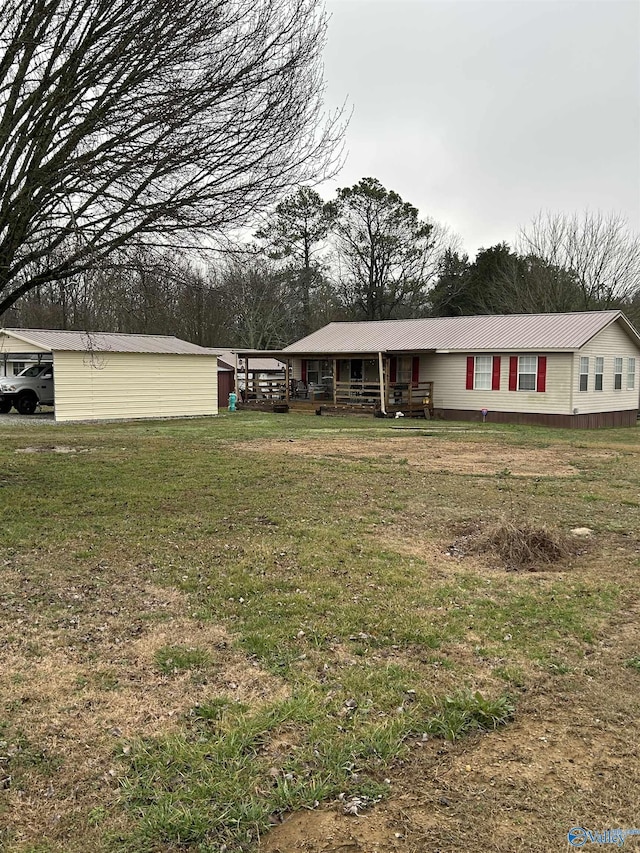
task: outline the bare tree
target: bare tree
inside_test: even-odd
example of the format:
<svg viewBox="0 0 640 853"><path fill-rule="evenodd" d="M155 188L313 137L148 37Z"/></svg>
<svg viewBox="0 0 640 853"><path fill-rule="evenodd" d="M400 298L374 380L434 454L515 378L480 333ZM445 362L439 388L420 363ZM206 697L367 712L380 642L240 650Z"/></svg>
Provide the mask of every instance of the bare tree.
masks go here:
<svg viewBox="0 0 640 853"><path fill-rule="evenodd" d="M321 55L327 28L320 0L7 0L0 9L0 315L24 294L44 283L65 279L105 262L117 248L134 244L187 242L240 222L299 183L326 176L336 167L335 152L343 130L339 113L323 117Z"/></svg>
<svg viewBox="0 0 640 853"><path fill-rule="evenodd" d="M282 278L270 265L267 260L255 259L251 262L229 261L225 269L220 272L221 302L229 335L233 345L259 349L282 347L292 341L292 331L290 319L289 291Z"/></svg>
<svg viewBox="0 0 640 853"><path fill-rule="evenodd" d="M616 213L605 214L601 212L566 215L546 212L538 214L529 227L521 229L519 240L520 252L525 255L533 255L541 259L551 268L564 270L572 276L580 291L583 309L609 308L630 297L640 289L640 238L632 233L625 219Z"/></svg>

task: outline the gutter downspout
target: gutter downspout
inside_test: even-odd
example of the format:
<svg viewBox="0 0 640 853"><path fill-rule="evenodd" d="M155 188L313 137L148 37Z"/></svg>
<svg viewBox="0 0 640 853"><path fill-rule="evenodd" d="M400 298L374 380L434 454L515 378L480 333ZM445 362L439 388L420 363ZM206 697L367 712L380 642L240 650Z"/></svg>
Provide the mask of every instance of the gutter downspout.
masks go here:
<svg viewBox="0 0 640 853"><path fill-rule="evenodd" d="M380 395L381 409L383 415L387 415L385 400L386 395L384 381L384 377L383 358L381 350L378 354L379 362Z"/></svg>

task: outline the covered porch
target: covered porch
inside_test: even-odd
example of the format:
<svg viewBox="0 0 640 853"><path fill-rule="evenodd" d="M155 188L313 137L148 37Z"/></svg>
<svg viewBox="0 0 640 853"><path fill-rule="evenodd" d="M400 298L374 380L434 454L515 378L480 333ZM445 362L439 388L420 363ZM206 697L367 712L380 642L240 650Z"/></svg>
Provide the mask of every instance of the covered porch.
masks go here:
<svg viewBox="0 0 640 853"><path fill-rule="evenodd" d="M421 376L421 355L391 354L387 353L338 355L331 357L291 357L282 352L269 354L284 363L284 375L273 382L263 382L257 393L238 395L240 405L245 408L268 408L274 405L287 406L291 409L325 411L356 410L365 411L384 416L393 416L399 412L407 416L428 417L433 414L433 382ZM239 357L245 360L247 373L250 369L251 352L238 352Z"/></svg>

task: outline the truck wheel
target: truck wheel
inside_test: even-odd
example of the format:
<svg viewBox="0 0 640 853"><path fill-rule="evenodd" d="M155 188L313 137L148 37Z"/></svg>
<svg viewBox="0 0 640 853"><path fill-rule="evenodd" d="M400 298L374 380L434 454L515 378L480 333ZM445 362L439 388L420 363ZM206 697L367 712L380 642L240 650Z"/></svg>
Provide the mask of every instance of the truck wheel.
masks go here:
<svg viewBox="0 0 640 853"><path fill-rule="evenodd" d="M34 413L37 407L38 403L37 397L32 393L24 393L17 397L15 404L17 411L22 415L30 415Z"/></svg>
<svg viewBox="0 0 640 853"><path fill-rule="evenodd" d="M0 414L5 414L9 413L12 407L12 400L2 399L0 402Z"/></svg>

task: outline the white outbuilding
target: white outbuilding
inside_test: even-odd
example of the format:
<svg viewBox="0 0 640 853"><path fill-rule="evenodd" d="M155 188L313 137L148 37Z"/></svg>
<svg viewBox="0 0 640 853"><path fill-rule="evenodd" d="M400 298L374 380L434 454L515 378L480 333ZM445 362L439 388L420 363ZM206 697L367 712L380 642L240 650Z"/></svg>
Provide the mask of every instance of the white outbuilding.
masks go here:
<svg viewBox="0 0 640 853"><path fill-rule="evenodd" d="M0 358L5 375L8 362L52 362L54 375L55 419L61 421L128 419L214 415L218 413L217 386L217 357L214 351L171 336L121 334L94 332L16 329L0 329Z"/></svg>

